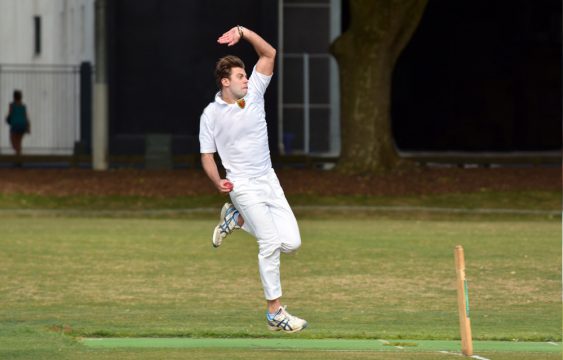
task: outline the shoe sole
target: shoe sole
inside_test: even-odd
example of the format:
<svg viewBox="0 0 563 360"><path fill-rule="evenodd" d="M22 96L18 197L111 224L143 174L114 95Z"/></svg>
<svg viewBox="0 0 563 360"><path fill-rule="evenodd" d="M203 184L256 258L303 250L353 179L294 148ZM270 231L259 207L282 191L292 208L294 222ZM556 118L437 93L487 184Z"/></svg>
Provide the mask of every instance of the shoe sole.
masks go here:
<svg viewBox="0 0 563 360"><path fill-rule="evenodd" d="M215 248L219 248L217 247L221 246L221 242L220 244L216 244L215 241L216 236L215 235L218 231L219 233L219 225L217 225L214 229L212 236L212 240L211 238L212 246Z"/></svg>
<svg viewBox="0 0 563 360"><path fill-rule="evenodd" d="M307 328L308 324L307 322L300 328L296 329L288 331L289 330L284 330L278 327L274 326L268 325L268 329L271 331L281 331L285 333L295 333L301 331L306 328Z"/></svg>
<svg viewBox="0 0 563 360"><path fill-rule="evenodd" d="M225 203L222 208L220 213L219 222L220 220L219 224L221 223L226 215L226 212L231 205L230 203ZM215 242L216 233L218 232L219 225L217 225L214 229L212 236L212 246L215 248L219 248L217 247L221 246L221 243L217 245Z"/></svg>

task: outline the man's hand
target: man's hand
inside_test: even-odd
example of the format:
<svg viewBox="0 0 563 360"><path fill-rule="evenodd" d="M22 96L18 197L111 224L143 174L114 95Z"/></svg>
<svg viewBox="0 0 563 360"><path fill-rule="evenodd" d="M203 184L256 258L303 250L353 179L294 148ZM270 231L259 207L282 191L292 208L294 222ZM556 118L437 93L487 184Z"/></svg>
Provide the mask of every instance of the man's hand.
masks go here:
<svg viewBox="0 0 563 360"><path fill-rule="evenodd" d="M221 179L216 185L216 186L220 193L225 194L227 194L233 190L233 185L230 181L225 179Z"/></svg>
<svg viewBox="0 0 563 360"><path fill-rule="evenodd" d="M273 73L276 54L276 50L267 42L261 37L253 31L247 28L240 26L235 26L218 38L217 42L220 44L227 44L228 46L232 46L238 43L243 38L253 46L259 58L256 64L256 68L257 72L270 77Z"/></svg>
<svg viewBox="0 0 563 360"><path fill-rule="evenodd" d="M227 44L228 46L232 46L238 43L241 39L241 33L238 26L235 26L218 38L217 42L220 44Z"/></svg>

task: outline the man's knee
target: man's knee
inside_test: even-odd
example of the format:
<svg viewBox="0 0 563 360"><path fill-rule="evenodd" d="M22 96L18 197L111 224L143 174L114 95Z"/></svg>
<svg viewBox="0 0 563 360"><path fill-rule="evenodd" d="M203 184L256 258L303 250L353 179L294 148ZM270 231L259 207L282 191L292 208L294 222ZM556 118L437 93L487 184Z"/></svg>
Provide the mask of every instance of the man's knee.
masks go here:
<svg viewBox="0 0 563 360"><path fill-rule="evenodd" d="M285 243L282 246L282 252L289 254L296 252L301 246L301 240L302 239L298 238L293 241Z"/></svg>
<svg viewBox="0 0 563 360"><path fill-rule="evenodd" d="M266 242L267 241L260 242L259 249L259 256L266 258L272 256L275 252L281 250L281 252L288 254L292 253L298 250L301 245L301 241L300 237L299 237L288 240L278 239L278 241L274 241Z"/></svg>

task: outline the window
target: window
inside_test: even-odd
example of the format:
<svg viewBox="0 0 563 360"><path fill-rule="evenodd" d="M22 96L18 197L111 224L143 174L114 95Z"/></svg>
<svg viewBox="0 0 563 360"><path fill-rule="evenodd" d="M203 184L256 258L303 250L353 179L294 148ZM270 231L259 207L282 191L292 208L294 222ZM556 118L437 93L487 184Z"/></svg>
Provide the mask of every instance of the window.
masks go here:
<svg viewBox="0 0 563 360"><path fill-rule="evenodd" d="M279 5L279 32L278 73L278 147L281 154L301 154L336 155L340 152L338 71L336 63L328 51L330 44L340 33L340 0L310 0L306 1L290 0L280 0Z"/></svg>
<svg viewBox="0 0 563 360"><path fill-rule="evenodd" d="M39 16L34 16L34 55L38 57L41 53L41 17Z"/></svg>

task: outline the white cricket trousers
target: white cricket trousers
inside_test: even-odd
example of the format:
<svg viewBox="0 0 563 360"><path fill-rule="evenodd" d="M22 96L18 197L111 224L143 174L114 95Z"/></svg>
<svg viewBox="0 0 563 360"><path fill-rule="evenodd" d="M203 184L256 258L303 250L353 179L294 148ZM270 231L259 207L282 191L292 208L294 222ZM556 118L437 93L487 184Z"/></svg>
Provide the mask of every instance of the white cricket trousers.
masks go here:
<svg viewBox="0 0 563 360"><path fill-rule="evenodd" d="M228 179L235 185L230 193L231 201L244 219L243 229L247 231L257 239L259 250L258 259L260 275L266 300L274 300L282 296L282 290L280 276L280 254L294 252L301 246L301 240L298 225L295 217L286 199L275 172L272 168L267 174L256 178L240 179Z"/></svg>

